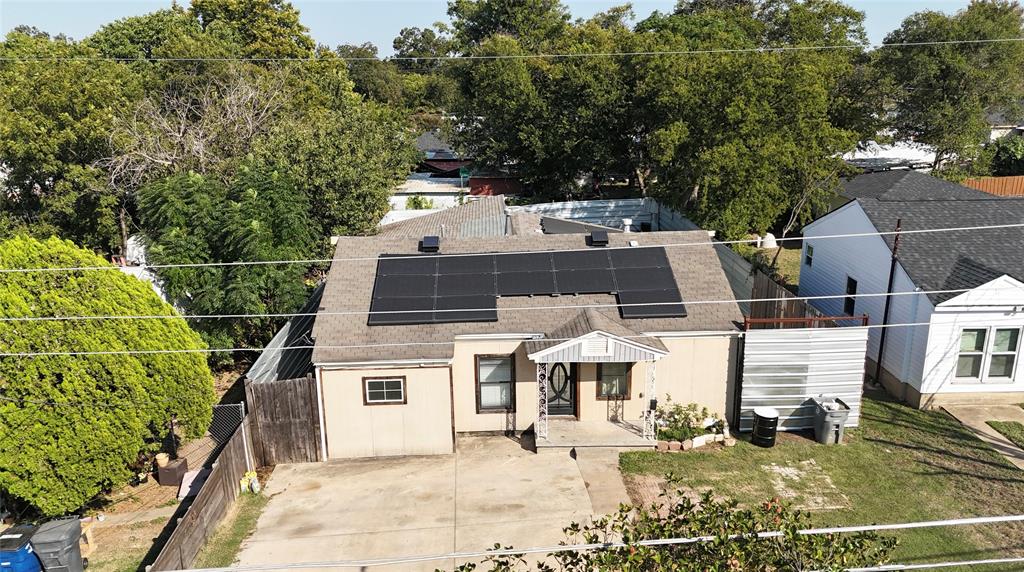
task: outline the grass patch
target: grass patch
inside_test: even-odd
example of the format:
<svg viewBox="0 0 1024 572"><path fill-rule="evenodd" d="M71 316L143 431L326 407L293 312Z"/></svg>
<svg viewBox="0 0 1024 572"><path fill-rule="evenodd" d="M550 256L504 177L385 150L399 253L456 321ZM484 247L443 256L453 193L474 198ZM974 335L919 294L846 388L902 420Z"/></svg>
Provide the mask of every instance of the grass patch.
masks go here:
<svg viewBox="0 0 1024 572"><path fill-rule="evenodd" d="M860 428L847 432L847 443L841 446L824 446L797 435L781 435L776 447L764 450L741 440L735 447L693 451L685 453L627 452L620 456L620 467L624 474L677 475L686 486L696 491L710 490L748 505L777 496L814 509L811 516L818 525L843 525L921 521L987 515L1018 514L1024 495L1024 475L950 416L940 412L915 410L889 400L864 398ZM920 562L975 559L1024 554L1024 526L1004 525L918 529L899 533L900 546L893 558L898 562Z"/></svg>
<svg viewBox="0 0 1024 572"><path fill-rule="evenodd" d="M784 280L786 284L794 287L798 285L802 261L802 248L798 245L802 244L797 242L795 247L782 247L778 255L777 264L778 273Z"/></svg>
<svg viewBox="0 0 1024 572"><path fill-rule="evenodd" d="M261 494L246 494L239 497L232 512L219 526L213 536L209 538L197 557L194 568L208 568L227 567L234 563L237 554L244 540L255 530L257 521L268 501L268 497Z"/></svg>
<svg viewBox="0 0 1024 572"><path fill-rule="evenodd" d="M986 421L987 424L1008 439L1018 447L1024 448L1024 425L1019 422L1011 421Z"/></svg>

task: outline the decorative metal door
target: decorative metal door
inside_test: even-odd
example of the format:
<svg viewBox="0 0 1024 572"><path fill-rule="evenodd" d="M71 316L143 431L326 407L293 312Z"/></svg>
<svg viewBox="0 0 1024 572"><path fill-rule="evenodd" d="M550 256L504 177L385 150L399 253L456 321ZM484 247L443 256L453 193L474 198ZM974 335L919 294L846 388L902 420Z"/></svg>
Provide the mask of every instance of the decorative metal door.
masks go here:
<svg viewBox="0 0 1024 572"><path fill-rule="evenodd" d="M575 382L568 368L562 362L553 366L548 377L548 410L550 415L575 415Z"/></svg>

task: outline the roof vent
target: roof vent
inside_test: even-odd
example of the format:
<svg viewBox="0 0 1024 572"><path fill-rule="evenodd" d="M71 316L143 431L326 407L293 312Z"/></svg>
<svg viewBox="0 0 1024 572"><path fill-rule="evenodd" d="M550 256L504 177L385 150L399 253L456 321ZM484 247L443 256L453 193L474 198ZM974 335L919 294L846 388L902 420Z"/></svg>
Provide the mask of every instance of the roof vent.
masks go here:
<svg viewBox="0 0 1024 572"><path fill-rule="evenodd" d="M427 253L435 253L439 251L440 245L440 238L437 236L424 236L420 242L420 246L419 251Z"/></svg>
<svg viewBox="0 0 1024 572"><path fill-rule="evenodd" d="M595 230L590 233L590 245L596 247L600 247L607 246L609 240L607 231L599 230Z"/></svg>

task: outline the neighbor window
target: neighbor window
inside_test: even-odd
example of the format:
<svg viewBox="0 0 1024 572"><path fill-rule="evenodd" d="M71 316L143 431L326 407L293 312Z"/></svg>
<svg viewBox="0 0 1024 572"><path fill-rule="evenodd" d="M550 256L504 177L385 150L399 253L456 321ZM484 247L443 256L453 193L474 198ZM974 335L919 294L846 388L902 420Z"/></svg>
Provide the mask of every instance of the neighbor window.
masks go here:
<svg viewBox="0 0 1024 572"><path fill-rule="evenodd" d="M514 356L477 356L477 401L478 411L514 411Z"/></svg>
<svg viewBox="0 0 1024 572"><path fill-rule="evenodd" d="M805 253L804 260L806 266L811 267L813 263L814 246L807 244L805 249Z"/></svg>
<svg viewBox="0 0 1024 572"><path fill-rule="evenodd" d="M845 314L853 316L855 312L857 288L857 280L850 277L847 277L846 292L847 296L844 300L844 304L843 309Z"/></svg>
<svg viewBox="0 0 1024 572"><path fill-rule="evenodd" d="M982 380L987 379L1009 380L1013 377L1020 340L1020 328L966 328L961 331L959 352L956 367L956 377L962 379Z"/></svg>
<svg viewBox="0 0 1024 572"><path fill-rule="evenodd" d="M598 363L597 399L628 399L630 395L630 370L631 364L627 363Z"/></svg>
<svg viewBox="0 0 1024 572"><path fill-rule="evenodd" d="M364 403L368 405L391 404L406 404L405 377L393 377L391 378L363 378L364 390Z"/></svg>

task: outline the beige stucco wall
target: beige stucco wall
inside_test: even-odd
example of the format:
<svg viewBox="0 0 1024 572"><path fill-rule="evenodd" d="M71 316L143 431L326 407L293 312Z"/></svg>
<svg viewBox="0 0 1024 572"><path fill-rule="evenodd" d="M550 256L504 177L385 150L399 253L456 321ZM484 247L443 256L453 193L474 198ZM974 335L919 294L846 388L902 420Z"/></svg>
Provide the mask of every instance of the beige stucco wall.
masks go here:
<svg viewBox="0 0 1024 572"><path fill-rule="evenodd" d="M528 429L535 422L537 408L536 365L528 359L521 340L456 340L452 364L455 395L455 427L458 432L488 432L521 431ZM516 357L515 364L516 387L515 392L516 409L514 413L495 412L477 413L475 355L509 355L514 353Z"/></svg>
<svg viewBox="0 0 1024 572"><path fill-rule="evenodd" d="M446 366L436 367L364 370L321 370L321 378L328 459L377 456L438 454L452 453L450 369ZM406 377L406 404L364 405L362 377L398 377Z"/></svg>
<svg viewBox="0 0 1024 572"><path fill-rule="evenodd" d="M696 403L707 407L713 412L726 417L730 415L733 403L739 344L736 336L714 336L716 337L663 338L662 341L671 353L657 362L656 376L659 404L663 404L669 395L675 403ZM634 374L634 387L638 380Z"/></svg>

